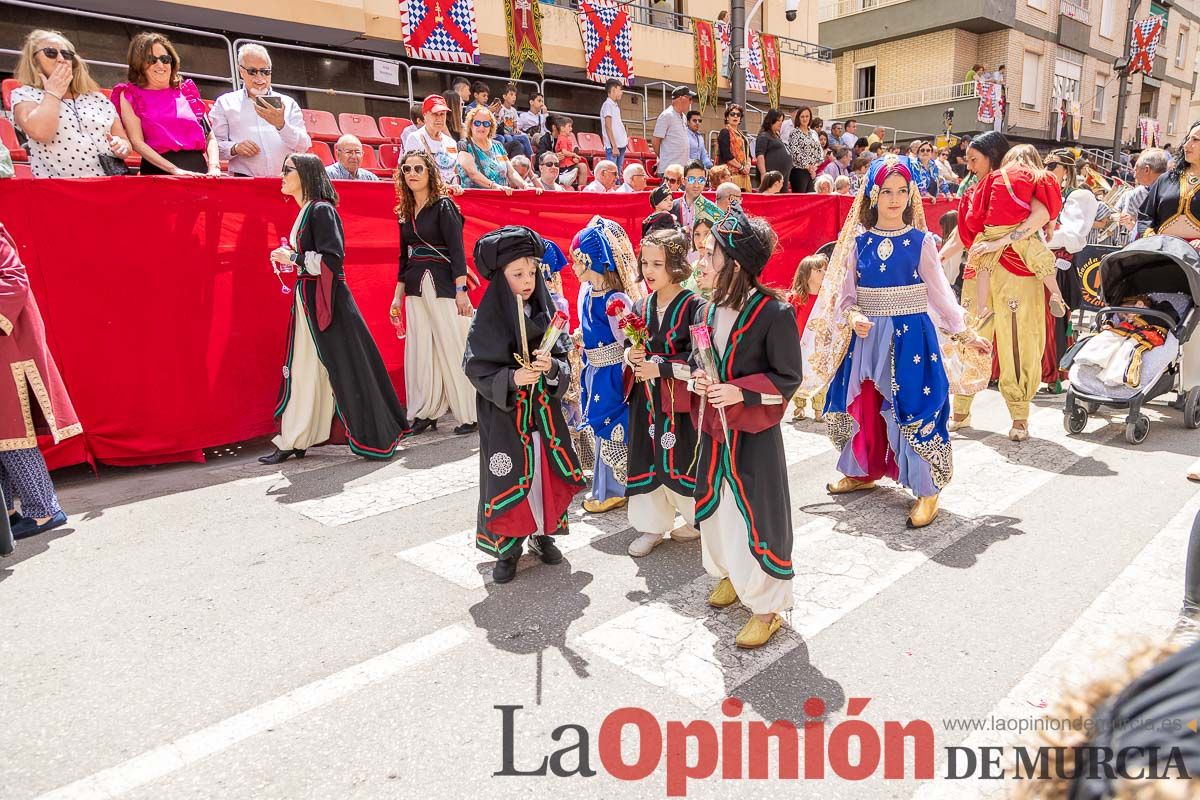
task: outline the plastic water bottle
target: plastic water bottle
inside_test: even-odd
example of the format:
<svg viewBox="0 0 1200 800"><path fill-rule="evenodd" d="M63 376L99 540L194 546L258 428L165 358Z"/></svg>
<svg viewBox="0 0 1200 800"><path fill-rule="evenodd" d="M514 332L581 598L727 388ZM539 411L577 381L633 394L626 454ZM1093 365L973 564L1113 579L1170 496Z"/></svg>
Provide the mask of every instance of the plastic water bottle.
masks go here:
<svg viewBox="0 0 1200 800"><path fill-rule="evenodd" d="M280 272L291 273L294 271L294 264L289 262L287 263L281 263L276 265ZM281 237L280 240L280 248L290 248L290 244L287 238Z"/></svg>
<svg viewBox="0 0 1200 800"><path fill-rule="evenodd" d="M406 339L406 330L404 320L398 308L393 307L390 311L390 320L396 333L397 339L402 340Z"/></svg>

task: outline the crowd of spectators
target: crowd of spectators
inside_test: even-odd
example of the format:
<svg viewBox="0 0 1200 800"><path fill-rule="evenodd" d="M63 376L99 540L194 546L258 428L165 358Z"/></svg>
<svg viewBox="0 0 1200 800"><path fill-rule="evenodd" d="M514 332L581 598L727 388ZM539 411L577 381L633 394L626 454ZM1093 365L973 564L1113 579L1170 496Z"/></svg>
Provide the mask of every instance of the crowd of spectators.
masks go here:
<svg viewBox="0 0 1200 800"><path fill-rule="evenodd" d="M958 137L950 148L922 138L900 143L881 125L865 131L854 118L826 123L807 105L791 111L767 110L755 135L745 133L745 107L727 104L721 128L706 132L703 112L692 107L698 95L688 86L677 86L654 123L649 144L631 136L622 115L623 85L609 79L597 117L599 133L582 144L571 116L550 112L543 94L535 91L521 100L516 84L504 83L495 99L487 82L456 76L445 94L431 94L409 112L412 124L399 139L399 152L428 151L450 191L479 188L513 191L647 192L661 181L674 191L695 187L714 190L726 183L743 192L846 194L855 192L872 159L891 153L906 153L917 161L921 192L928 197L951 196L965 186L967 137ZM260 45L244 44L236 54L242 88L205 102L194 83L183 76L180 55L165 34L138 33L129 45L127 79L108 92L100 88L70 41L58 32L38 30L27 36L14 74L21 85L11 93L12 120L26 138L30 171L34 177L80 177L126 174L133 165L143 174L277 176L287 155L308 152L314 145L297 102L273 89L271 54ZM374 148L348 132L335 143L327 173L334 180L379 180ZM1127 149L1109 175L1131 183L1135 182L1134 157Z"/></svg>

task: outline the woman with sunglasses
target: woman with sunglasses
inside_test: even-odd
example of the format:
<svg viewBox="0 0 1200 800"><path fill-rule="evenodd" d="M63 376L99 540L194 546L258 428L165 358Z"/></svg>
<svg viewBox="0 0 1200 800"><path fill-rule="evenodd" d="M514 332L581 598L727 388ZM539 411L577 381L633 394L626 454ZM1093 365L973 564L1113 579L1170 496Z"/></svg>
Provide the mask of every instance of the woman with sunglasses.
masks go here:
<svg viewBox="0 0 1200 800"><path fill-rule="evenodd" d="M15 126L26 134L30 143L30 165L34 177L97 177L107 175L103 163L104 157L123 158L131 152L124 128L113 107L89 73L85 62L77 58L72 44L57 31L34 30L26 38L15 73L22 85L13 91L11 98Z"/></svg>
<svg viewBox="0 0 1200 800"><path fill-rule="evenodd" d="M561 169L558 155L552 152L545 152L539 157L538 164L539 168L537 177L537 181L544 191L551 191L558 192L567 190L559 181Z"/></svg>
<svg viewBox="0 0 1200 800"><path fill-rule="evenodd" d="M300 209L287 241L269 254L273 264L296 272L295 300L292 304L286 360L275 416L280 418L280 434L273 439L274 452L258 460L265 464L278 464L291 457L304 458L307 448L330 441L335 415L344 427L346 442L354 453L370 459L390 459L408 426L404 408L400 403L385 366L346 281L344 228L336 207L338 196L319 157L311 154L291 154L284 158L281 177L281 193L292 198Z"/></svg>
<svg viewBox="0 0 1200 800"><path fill-rule="evenodd" d="M520 176L510 163L505 147L496 138L496 117L487 106L477 105L468 112L466 122L467 131L464 139L458 145L458 168L461 185L466 188L500 189L510 196L514 188L521 189L531 188ZM541 188L534 186L535 191L540 194Z"/></svg>
<svg viewBox="0 0 1200 800"><path fill-rule="evenodd" d="M725 125L718 134L718 162L729 167L732 174L731 181L744 191L749 191L751 187L749 175L751 162L748 137L739 129L745 112L741 105L731 103L726 108L724 116Z"/></svg>
<svg viewBox="0 0 1200 800"><path fill-rule="evenodd" d="M453 200L430 153L416 150L405 155L395 172L396 212L400 221L400 251L398 280L390 313L395 320L404 317L406 397L415 435L437 426L438 419L449 410L459 422L453 433L463 435L476 430L476 407L473 389L461 366L474 310L469 297L468 270L464 252L463 215Z"/></svg>
<svg viewBox="0 0 1200 800"><path fill-rule="evenodd" d="M927 141L919 141L914 143L916 156L913 160L913 177L923 197L935 199L940 195L946 194L947 188L942 180L937 166L933 159L933 148L931 143Z"/></svg>
<svg viewBox="0 0 1200 800"><path fill-rule="evenodd" d="M128 53L128 82L113 87L111 99L118 110L133 147L142 157L141 175L219 175L221 171L218 144L212 134L205 106L194 83L189 79L181 79L179 56L169 39L162 34L145 32L136 35L131 42Z"/></svg>

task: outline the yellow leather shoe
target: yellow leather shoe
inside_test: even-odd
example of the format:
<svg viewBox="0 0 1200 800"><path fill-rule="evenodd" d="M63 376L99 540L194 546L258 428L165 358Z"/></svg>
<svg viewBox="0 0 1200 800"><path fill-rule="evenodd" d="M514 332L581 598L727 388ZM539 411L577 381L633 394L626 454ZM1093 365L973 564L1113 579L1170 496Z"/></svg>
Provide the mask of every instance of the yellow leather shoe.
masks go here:
<svg viewBox="0 0 1200 800"><path fill-rule="evenodd" d="M708 600L708 604L713 607L720 608L724 608L738 602L738 597L734 588L731 582L728 578L723 578L709 595Z"/></svg>
<svg viewBox="0 0 1200 800"><path fill-rule="evenodd" d="M595 514L605 513L612 510L626 506L627 499L623 497L613 497L603 501L592 499L585 500L583 504L583 508L586 512Z"/></svg>
<svg viewBox="0 0 1200 800"><path fill-rule="evenodd" d="M970 414L968 414L960 419L952 416L947 426L949 432L954 432L971 427L971 418Z"/></svg>
<svg viewBox="0 0 1200 800"><path fill-rule="evenodd" d="M838 482L831 484L827 484L827 490L829 494L834 495L844 494L876 488L876 482L871 480L866 480L847 476L842 478Z"/></svg>
<svg viewBox="0 0 1200 800"><path fill-rule="evenodd" d="M756 617L752 617L736 636L735 641L736 646L742 649L754 649L765 645L771 637L782 625L783 618L776 613L771 623L762 622Z"/></svg>
<svg viewBox="0 0 1200 800"><path fill-rule="evenodd" d="M920 497L911 509L907 523L907 527L911 529L922 528L930 524L935 520L939 512L938 503L939 495L934 495L926 497Z"/></svg>

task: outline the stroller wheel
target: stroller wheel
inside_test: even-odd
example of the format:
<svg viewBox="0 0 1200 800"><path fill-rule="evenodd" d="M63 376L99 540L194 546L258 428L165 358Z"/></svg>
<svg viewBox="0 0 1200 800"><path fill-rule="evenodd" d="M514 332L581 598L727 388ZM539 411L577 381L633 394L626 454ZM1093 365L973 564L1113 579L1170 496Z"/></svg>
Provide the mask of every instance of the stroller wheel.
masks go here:
<svg viewBox="0 0 1200 800"><path fill-rule="evenodd" d="M1086 426L1089 418L1088 409L1080 405L1074 405L1068 409L1064 415L1064 427L1068 434L1078 434L1082 432Z"/></svg>
<svg viewBox="0 0 1200 800"><path fill-rule="evenodd" d="M1184 424L1189 429L1193 429L1200 428L1200 387L1193 387L1187 391L1184 407Z"/></svg>
<svg viewBox="0 0 1200 800"><path fill-rule="evenodd" d="M1148 417L1141 415L1131 422L1127 422L1125 430L1125 440L1131 444L1140 444L1147 438L1150 422Z"/></svg>

